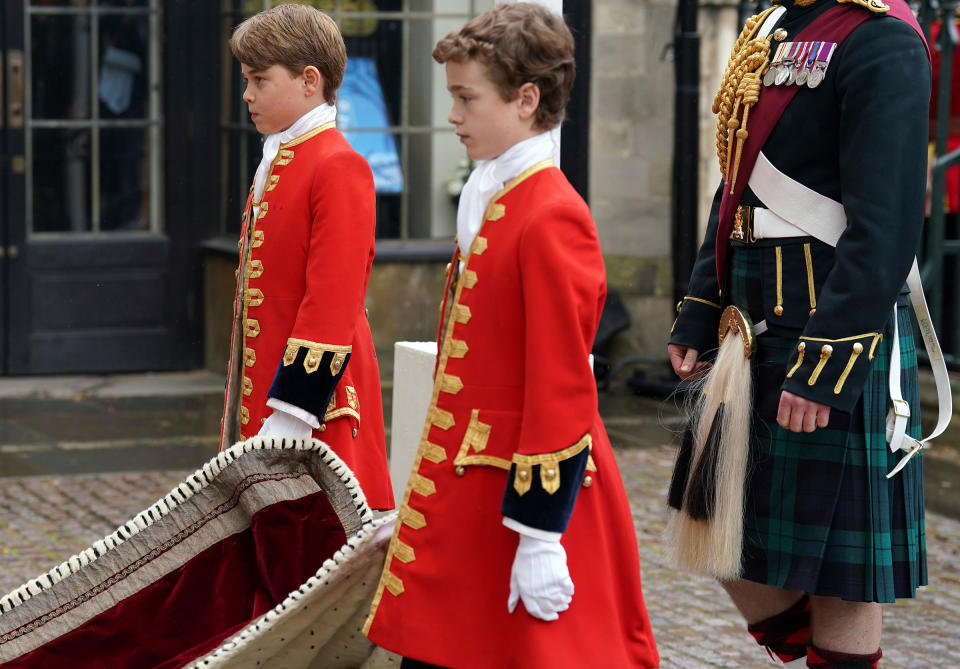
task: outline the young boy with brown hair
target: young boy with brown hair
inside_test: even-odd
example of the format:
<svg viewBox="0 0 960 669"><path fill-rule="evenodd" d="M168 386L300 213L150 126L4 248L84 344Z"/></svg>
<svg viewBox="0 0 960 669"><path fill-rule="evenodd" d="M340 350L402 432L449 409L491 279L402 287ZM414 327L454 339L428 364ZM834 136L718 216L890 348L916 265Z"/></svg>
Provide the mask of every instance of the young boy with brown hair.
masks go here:
<svg viewBox="0 0 960 669"><path fill-rule="evenodd" d="M229 43L247 83L243 96L257 130L265 136L263 155L244 211L232 341L220 449L253 435L322 438L353 469L372 508L394 507L386 459L379 373L364 301L374 251L375 197L371 169L335 128L335 101L346 64L346 49L335 22L316 8L286 3L253 16L237 27Z"/></svg>
<svg viewBox="0 0 960 669"><path fill-rule="evenodd" d="M449 270L448 291L433 394L424 430L365 631L372 642L405 656L404 667L442 666L460 669L518 667L654 667L659 662L642 596L636 537L625 491L597 407L596 386L588 359L605 298L604 267L596 230L588 208L554 164L555 143L550 131L561 122L574 77L573 39L562 18L532 3L504 4L472 20L437 43L433 57L444 64L453 104L448 118L477 167L462 193L458 215L458 249Z"/></svg>

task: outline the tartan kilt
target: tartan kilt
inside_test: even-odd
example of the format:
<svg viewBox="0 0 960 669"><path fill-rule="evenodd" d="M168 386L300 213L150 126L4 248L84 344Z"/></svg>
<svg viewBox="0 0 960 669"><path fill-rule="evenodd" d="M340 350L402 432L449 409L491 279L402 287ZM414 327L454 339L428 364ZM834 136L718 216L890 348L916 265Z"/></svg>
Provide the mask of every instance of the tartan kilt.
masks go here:
<svg viewBox="0 0 960 669"><path fill-rule="evenodd" d="M860 400L850 414L833 410L828 427L809 433L792 433L775 423L780 390L796 339L767 332L757 337L757 353L753 357L754 409L747 488L743 559L745 579L778 587L854 601L885 603L914 595L917 587L927 583L922 462L922 451L896 476L888 480L885 475L898 463L904 452L891 453L885 439L885 420L889 406L888 374L893 334L892 314L886 325ZM762 248L731 244L730 300L758 319L764 316L758 303ZM902 391L912 410L907 434L920 438L919 394L915 343L909 295L900 295L898 305Z"/></svg>

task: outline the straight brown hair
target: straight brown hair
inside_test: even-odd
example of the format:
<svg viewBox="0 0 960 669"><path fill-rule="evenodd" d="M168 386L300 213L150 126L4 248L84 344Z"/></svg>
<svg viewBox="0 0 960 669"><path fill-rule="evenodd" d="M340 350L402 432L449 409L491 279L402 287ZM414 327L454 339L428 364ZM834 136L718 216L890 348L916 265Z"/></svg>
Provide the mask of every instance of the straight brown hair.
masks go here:
<svg viewBox="0 0 960 669"><path fill-rule="evenodd" d="M338 90L342 82L347 58L342 36L335 22L320 10L304 5L291 3L282 4L254 15L235 28L230 41L231 50L235 58L255 71L261 71L278 64L283 66L295 76L301 74L306 67L312 65L318 69L324 81L324 96L327 103L334 104Z"/></svg>

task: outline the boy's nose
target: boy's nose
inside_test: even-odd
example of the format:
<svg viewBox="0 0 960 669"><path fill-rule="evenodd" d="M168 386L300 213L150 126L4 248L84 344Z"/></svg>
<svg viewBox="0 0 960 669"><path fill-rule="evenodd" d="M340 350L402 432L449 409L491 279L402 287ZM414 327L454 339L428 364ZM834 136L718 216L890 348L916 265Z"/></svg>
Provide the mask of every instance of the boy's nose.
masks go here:
<svg viewBox="0 0 960 669"><path fill-rule="evenodd" d="M459 125L462 119L460 115L456 112L454 108L451 108L447 118L448 122L453 125Z"/></svg>
<svg viewBox="0 0 960 669"><path fill-rule="evenodd" d="M254 97L251 92L249 86L246 86L243 91L242 100L248 103L252 102Z"/></svg>

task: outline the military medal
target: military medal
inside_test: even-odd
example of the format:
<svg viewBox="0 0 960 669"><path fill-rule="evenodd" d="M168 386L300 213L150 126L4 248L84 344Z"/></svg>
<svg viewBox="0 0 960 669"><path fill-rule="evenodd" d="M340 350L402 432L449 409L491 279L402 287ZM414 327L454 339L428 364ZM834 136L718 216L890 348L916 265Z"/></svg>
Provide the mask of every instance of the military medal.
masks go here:
<svg viewBox="0 0 960 669"><path fill-rule="evenodd" d="M782 55L787 45L786 43L779 44L775 55L763 78L763 86L769 86L774 85L780 67L782 63Z"/></svg>
<svg viewBox="0 0 960 669"><path fill-rule="evenodd" d="M806 83L809 88L816 88L822 83L828 65L836 46L836 43L823 42L822 43Z"/></svg>
<svg viewBox="0 0 960 669"><path fill-rule="evenodd" d="M804 66L811 43L807 42L801 42L799 45L794 63L790 69L786 85L795 85L799 72Z"/></svg>
<svg viewBox="0 0 960 669"><path fill-rule="evenodd" d="M808 55L804 59L802 67L796 78L796 83L799 87L805 85L807 81L817 53L823 43L819 41L814 43L812 47L808 51Z"/></svg>
<svg viewBox="0 0 960 669"><path fill-rule="evenodd" d="M786 57L783 61L775 79L775 84L779 86L785 84L788 80L790 71L795 59L795 53L800 43L793 42L789 43L789 50Z"/></svg>

